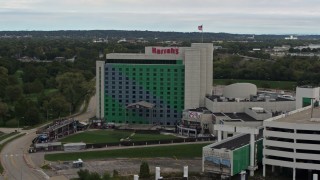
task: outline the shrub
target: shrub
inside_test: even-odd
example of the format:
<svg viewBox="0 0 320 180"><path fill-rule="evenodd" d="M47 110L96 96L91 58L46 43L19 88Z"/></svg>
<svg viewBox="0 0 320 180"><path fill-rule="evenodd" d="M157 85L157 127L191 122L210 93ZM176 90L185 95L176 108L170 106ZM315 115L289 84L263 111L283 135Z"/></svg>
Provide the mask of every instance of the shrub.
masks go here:
<svg viewBox="0 0 320 180"><path fill-rule="evenodd" d="M140 170L139 177L142 178L150 178L150 171L149 166L147 162L142 162L142 164L140 166Z"/></svg>
<svg viewBox="0 0 320 180"><path fill-rule="evenodd" d="M119 176L119 172L117 170L113 170L113 177L118 177Z"/></svg>

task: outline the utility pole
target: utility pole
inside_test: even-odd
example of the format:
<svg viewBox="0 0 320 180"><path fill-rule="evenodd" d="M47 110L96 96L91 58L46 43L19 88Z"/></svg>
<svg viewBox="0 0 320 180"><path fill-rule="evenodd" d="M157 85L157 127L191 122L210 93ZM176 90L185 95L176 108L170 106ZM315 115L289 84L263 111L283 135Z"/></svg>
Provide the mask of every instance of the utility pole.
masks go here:
<svg viewBox="0 0 320 180"><path fill-rule="evenodd" d="M311 118L313 118L313 114L314 102L315 98L310 98L311 100Z"/></svg>

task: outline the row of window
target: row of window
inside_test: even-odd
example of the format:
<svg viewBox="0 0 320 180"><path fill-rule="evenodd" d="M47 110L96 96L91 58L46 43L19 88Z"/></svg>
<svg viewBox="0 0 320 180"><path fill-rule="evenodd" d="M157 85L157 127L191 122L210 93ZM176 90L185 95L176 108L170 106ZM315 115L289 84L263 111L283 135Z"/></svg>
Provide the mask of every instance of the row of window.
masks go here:
<svg viewBox="0 0 320 180"><path fill-rule="evenodd" d="M150 77L150 76L163 77L175 77L182 76L183 78L184 74L182 73L153 73L155 72L151 73L144 73L140 72L140 73L131 72L129 73L125 73L126 75L131 77L132 76L137 76L135 75ZM105 72L106 76L106 77L110 77L110 76L112 77L117 75L115 74L119 74L121 77L123 73L119 72L115 73L117 72L107 71L109 72Z"/></svg>
<svg viewBox="0 0 320 180"><path fill-rule="evenodd" d="M138 100L139 99L135 100L134 99L130 101L128 100L119 100L116 102L121 103L118 105L121 106L123 105L119 105L121 104L125 102L126 104L131 103L138 101ZM171 101L174 105L175 103L174 108L178 108L176 107L179 103L182 104L183 104L183 101L172 101L168 100L167 102L166 100L167 104L171 104ZM161 104L165 103L161 100L157 102L156 100L152 100L154 101L149 101L150 103L157 104L159 103L160 104L156 106L162 107L163 105ZM115 101L106 101L106 106L109 106L116 107Z"/></svg>
<svg viewBox="0 0 320 180"><path fill-rule="evenodd" d="M164 87L160 86L162 87L153 87L153 89L165 90L172 91L172 90L175 91L179 91L180 89L180 91L184 90L184 88L172 87ZM139 87L139 88L135 86L129 87L131 86L125 86L125 89L130 89L137 90L135 89L143 90L143 87ZM105 88L107 89L121 89L124 87L120 86L112 86L110 87ZM146 87L146 89L150 89L150 87ZM107 91L106 89L106 93L108 93ZM129 91L125 91L128 92L129 94ZM134 92L135 94L135 91Z"/></svg>
<svg viewBox="0 0 320 180"><path fill-rule="evenodd" d="M149 82L150 84L150 81L157 82L168 82L166 83L171 82L179 82L183 80L183 78L177 78L173 77L169 78L156 77L152 78L146 77L132 77L132 80L138 80L143 82L146 81L144 82ZM112 81L117 82L123 82L121 81L125 80L124 82L128 83L130 82L130 78L126 77L127 78L119 77L117 78L113 76L114 77L105 77L105 84L107 84L111 81L112 84Z"/></svg>
<svg viewBox="0 0 320 180"><path fill-rule="evenodd" d="M134 91L129 91L129 87L128 89L127 87L125 91L122 90L122 87L118 87L117 89L115 88L110 89L112 88L105 90L106 95L107 94L114 94L114 95L118 94L122 94L125 95L123 93L127 94L131 94L142 95L145 93L147 95L151 94L150 93L149 91L138 91L132 90ZM152 89L155 90L161 90L162 93L160 93L161 95L165 94L170 95L184 95L183 89L173 88L175 90L171 91L170 92L171 88L167 87L166 89L162 87L156 88L156 87ZM165 93L164 90L167 90ZM137 88L133 88L131 89L135 89Z"/></svg>
<svg viewBox="0 0 320 180"><path fill-rule="evenodd" d="M176 114L179 112L176 110L171 110L170 108L166 109L155 109L151 110L147 109L129 109L117 108L119 109L113 108L109 108L110 111L110 109L114 112L118 110L118 111L122 113L125 112L126 112L126 114L130 113L130 112L134 113L138 112L141 113L145 112L146 113L172 113ZM106 113L107 111L108 113L107 108L104 108L106 109Z"/></svg>
<svg viewBox="0 0 320 180"><path fill-rule="evenodd" d="M176 114L152 114L154 115L150 114L146 114L140 113L138 114L132 114L129 116L130 115L126 116L129 118L130 117L144 117L149 118L147 117L152 117L156 118L159 117L161 118L166 116L168 118L176 118L180 117ZM104 114L108 117L109 116L114 116L118 115L119 116L123 116L123 114L119 113L111 112L113 113L108 113Z"/></svg>
<svg viewBox="0 0 320 180"><path fill-rule="evenodd" d="M281 132L294 133L294 129L281 128L271 127L266 127L266 130L273 131ZM320 134L320 130L296 130L296 133L299 134Z"/></svg>
<svg viewBox="0 0 320 180"><path fill-rule="evenodd" d="M121 71L130 72L130 71L133 72L139 71L140 72L144 71L147 72L158 72L156 71L161 72L183 72L185 71L184 68L179 69L175 68L146 68L117 68L117 69L113 67L110 67L106 66L106 71Z"/></svg>
<svg viewBox="0 0 320 180"><path fill-rule="evenodd" d="M144 95L140 95L128 94L124 95L120 94L110 95L111 93L108 94L113 100L106 99L106 102L121 102L119 103L126 102L126 103L130 102L130 103L139 99L139 100L143 100L148 101L153 103L157 103L157 99L159 99L155 96ZM184 101L184 98L182 93L181 92L181 96L159 96L160 102L161 103L163 103L163 101L161 100L165 99L168 101L173 100L171 101L176 101L181 100L179 101Z"/></svg>

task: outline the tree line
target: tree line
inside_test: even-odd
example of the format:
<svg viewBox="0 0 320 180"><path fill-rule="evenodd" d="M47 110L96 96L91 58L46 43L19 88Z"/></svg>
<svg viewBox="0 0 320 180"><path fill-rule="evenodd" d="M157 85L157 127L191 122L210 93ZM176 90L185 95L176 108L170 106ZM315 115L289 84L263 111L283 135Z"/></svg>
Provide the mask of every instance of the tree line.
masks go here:
<svg viewBox="0 0 320 180"><path fill-rule="evenodd" d="M32 126L45 121L47 119L52 119L62 117L77 111L84 101L84 100L89 98L94 92L94 73L92 69L83 70L75 64L66 62L38 63L22 63L13 59L2 58L0 62L0 126L15 126L18 124L21 126Z"/></svg>
<svg viewBox="0 0 320 180"><path fill-rule="evenodd" d="M299 85L320 85L320 75L319 70L320 66L320 62L319 58L315 57L292 57L288 56L276 59L275 61L255 60L246 60L236 55L225 55L223 56L219 55L214 56L213 67L214 68L213 73L214 78L219 79L240 79L261 80L284 81L295 81Z"/></svg>

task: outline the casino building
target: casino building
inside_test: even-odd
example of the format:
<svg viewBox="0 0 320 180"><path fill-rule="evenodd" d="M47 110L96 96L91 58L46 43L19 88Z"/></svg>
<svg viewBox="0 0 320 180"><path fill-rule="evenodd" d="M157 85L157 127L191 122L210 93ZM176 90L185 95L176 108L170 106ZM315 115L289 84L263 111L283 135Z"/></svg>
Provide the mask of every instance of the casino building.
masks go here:
<svg viewBox="0 0 320 180"><path fill-rule="evenodd" d="M213 56L213 45L210 43L194 43L189 47L145 47L145 54L113 53L107 54L106 61L96 61L96 75L97 111L96 116L109 122L120 123L145 124L151 124L172 125L181 120L183 110L201 107L205 107L205 99L206 95L210 95L212 90L212 76L213 66L212 62Z"/></svg>

